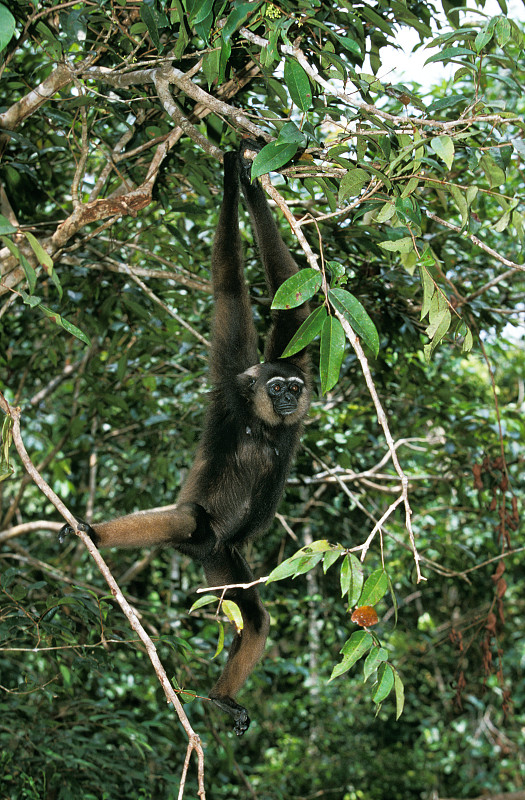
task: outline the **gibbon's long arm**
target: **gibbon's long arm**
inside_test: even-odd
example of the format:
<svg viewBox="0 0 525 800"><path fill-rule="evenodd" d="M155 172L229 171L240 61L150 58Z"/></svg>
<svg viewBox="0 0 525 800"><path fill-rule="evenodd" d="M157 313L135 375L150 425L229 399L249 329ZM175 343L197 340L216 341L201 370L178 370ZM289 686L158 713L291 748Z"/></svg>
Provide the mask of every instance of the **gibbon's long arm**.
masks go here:
<svg viewBox="0 0 525 800"><path fill-rule="evenodd" d="M262 262L265 270L266 280L271 299L283 282L299 271L298 267L284 242L268 204L264 191L258 181L251 183L250 177L251 162L242 161L241 181ZM295 309L273 312L274 322L267 336L265 352L265 361L272 362L279 360L286 346L309 313L308 305L304 304ZM308 369L308 357L306 349L286 360L305 371ZM247 142L246 149L252 149Z"/></svg>

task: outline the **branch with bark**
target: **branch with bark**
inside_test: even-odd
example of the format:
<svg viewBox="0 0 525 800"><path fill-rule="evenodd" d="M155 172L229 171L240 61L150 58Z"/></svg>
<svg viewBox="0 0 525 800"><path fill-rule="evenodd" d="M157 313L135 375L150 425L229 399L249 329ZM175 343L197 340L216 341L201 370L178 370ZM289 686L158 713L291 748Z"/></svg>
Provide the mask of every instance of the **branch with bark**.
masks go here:
<svg viewBox="0 0 525 800"><path fill-rule="evenodd" d="M2 393L0 393L0 408L12 421L12 435L15 446L24 467L31 478L68 524L72 527L90 554L107 583L112 595L120 607L123 613L143 644L166 697L167 702L172 704L188 738L188 743L178 798L182 799L191 754L195 751L198 761L198 777L199 787L198 794L201 800L205 800L204 775L204 754L200 738L192 728L182 705L168 678L153 642L141 624L136 613L125 597L97 548L87 534L78 529L77 521L35 467L28 454L23 441L20 428L21 410L9 404Z"/></svg>

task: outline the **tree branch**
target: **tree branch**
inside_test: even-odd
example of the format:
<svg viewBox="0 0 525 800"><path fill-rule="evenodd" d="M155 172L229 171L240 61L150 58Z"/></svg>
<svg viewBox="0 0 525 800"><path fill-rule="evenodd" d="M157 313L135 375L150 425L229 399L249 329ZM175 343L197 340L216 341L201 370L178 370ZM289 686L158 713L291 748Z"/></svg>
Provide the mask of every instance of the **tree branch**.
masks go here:
<svg viewBox="0 0 525 800"><path fill-rule="evenodd" d="M80 538L106 581L112 594L126 617L131 627L137 634L144 645L164 692L168 703L172 704L188 738L188 745L179 795L182 799L188 763L191 753L195 750L198 760L198 794L201 800L205 800L204 777L204 755L200 739L191 726L183 707L167 676L154 644L141 624L134 610L124 596L102 556L87 534L78 530L78 523L60 499L35 468L26 450L21 436L20 425L21 410L10 406L0 391L0 407L12 420L13 441L25 469L39 488L55 507Z"/></svg>
<svg viewBox="0 0 525 800"><path fill-rule="evenodd" d="M498 114L490 114L475 116L467 118L463 117L449 121L441 121L424 117L409 117L405 115L394 115L384 111L372 104L367 103L356 97L357 89L354 94L349 94L323 78L315 65L310 63L301 49L293 45L280 44L280 50L283 54L291 56L301 65L312 81L321 86L328 95L336 97L346 104L390 122L394 125L406 127L411 126L435 128L439 128L444 131L449 131L459 127L467 127L478 122L486 122L493 125L517 121L521 121L520 117L503 117ZM239 32L246 40L263 48L268 47L269 41L255 34L246 28L241 28Z"/></svg>
<svg viewBox="0 0 525 800"><path fill-rule="evenodd" d="M393 503L375 526L371 535L363 547L362 559L365 555L371 540L377 531L381 529L384 522L402 501L405 509L405 522L416 567L417 581L425 580L421 574L420 565L421 560L416 545L411 520L412 511L409 503L408 492L408 478L402 469L397 455L395 442L389 428L388 421L375 387L366 356L364 352L359 339L343 315L335 310L335 314L340 321L347 337L355 351L376 410L377 418L382 428L388 448L392 462L401 482L401 493L399 498ZM268 175L262 177L261 184L282 210L305 252L309 264L315 269L319 270L318 257L313 252L311 248L284 199L270 182Z"/></svg>

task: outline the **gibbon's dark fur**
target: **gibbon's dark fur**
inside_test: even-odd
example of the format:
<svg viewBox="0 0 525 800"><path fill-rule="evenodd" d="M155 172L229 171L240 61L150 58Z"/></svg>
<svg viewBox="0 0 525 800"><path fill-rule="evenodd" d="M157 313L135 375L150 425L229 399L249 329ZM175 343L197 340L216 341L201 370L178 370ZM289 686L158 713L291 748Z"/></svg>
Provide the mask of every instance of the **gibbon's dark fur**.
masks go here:
<svg viewBox="0 0 525 800"><path fill-rule="evenodd" d="M213 389L195 459L179 495L176 509L143 511L91 526L81 522L81 526L99 547L151 546L164 542L201 563L210 586L251 582L254 576L239 550L248 540L265 532L272 522L300 438L302 423L309 406L308 356L304 350L290 358L280 359L283 350L308 314L307 304L274 314L265 349L264 364L259 362L248 289L245 282L238 220L239 184L243 190L272 299L279 285L299 270L281 237L260 184L249 180L251 163L242 154L255 146L246 141L239 152L227 152L224 161L224 193L212 253L212 272L215 312L210 359L210 370ZM243 619L243 630L234 637L225 668L209 695L215 704L234 718L234 731L241 736L251 723L246 710L233 699L262 655L269 628L269 616L261 602L257 588L228 590L226 596L239 604ZM73 532L67 524L61 529L60 539Z"/></svg>

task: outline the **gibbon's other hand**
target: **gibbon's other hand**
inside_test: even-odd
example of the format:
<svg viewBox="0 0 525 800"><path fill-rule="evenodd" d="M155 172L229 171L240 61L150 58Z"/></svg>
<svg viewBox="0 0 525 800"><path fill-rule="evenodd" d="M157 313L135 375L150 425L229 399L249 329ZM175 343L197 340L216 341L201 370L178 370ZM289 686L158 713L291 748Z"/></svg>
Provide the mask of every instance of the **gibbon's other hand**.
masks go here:
<svg viewBox="0 0 525 800"><path fill-rule="evenodd" d="M77 518L78 530L82 531L88 534L96 546L98 537L94 529L87 523L79 518ZM58 538L59 543L62 544L67 540L70 535L75 534L75 529L66 522L59 531Z"/></svg>

